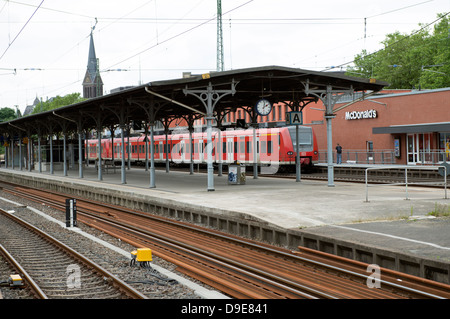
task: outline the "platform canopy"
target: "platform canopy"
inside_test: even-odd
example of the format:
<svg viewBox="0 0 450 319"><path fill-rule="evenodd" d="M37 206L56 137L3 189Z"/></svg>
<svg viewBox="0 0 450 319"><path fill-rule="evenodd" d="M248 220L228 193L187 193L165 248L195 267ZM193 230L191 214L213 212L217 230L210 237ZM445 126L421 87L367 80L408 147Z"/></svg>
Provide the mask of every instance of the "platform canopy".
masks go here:
<svg viewBox="0 0 450 319"><path fill-rule="evenodd" d="M265 97L273 103L284 101L304 101L318 98L305 91L305 83L309 82L309 90L325 90L329 84L334 89L361 91L379 91L387 84L383 82L346 76L341 73L333 72L320 72L276 66L267 66L196 75L186 78L151 82L115 93L110 94L53 110L21 118L8 122L0 123L0 134L4 135L12 131L18 131L36 133L38 129L43 133L57 132L62 131L62 123L66 124L66 130L75 132L79 129L97 129L99 125L104 126L120 123L121 110L124 124L133 121L149 121L148 109L152 105L155 109L155 120L177 117L193 114L206 115L207 111L201 100L201 94L197 97L186 93L186 89L191 90L206 90L210 84L213 91L223 90L231 93L221 99L213 111L216 113L221 110L234 109L245 106L253 106L260 98ZM231 92L234 86L235 93Z"/></svg>
<svg viewBox="0 0 450 319"><path fill-rule="evenodd" d="M331 120L334 116L333 108L339 96L345 94L347 97L357 91L368 92L378 92L388 83L370 79L350 77L340 72L322 72L277 66L265 66L202 74L172 80L156 81L53 110L25 117L0 124L0 135L3 140L9 140L36 134L41 137L61 133L65 136L71 133L78 133L80 145L82 133L91 130L101 131L105 128L119 127L126 129L131 123L138 124L146 123L150 126L152 137L154 124L159 120L168 128L168 123L175 118L184 118L191 124L195 118L205 117L207 124L208 190L214 190L213 181L212 150L212 124L214 119L219 123L227 111L242 108L249 112L253 127L257 126L257 115L253 107L259 99L266 98L272 103L284 102L294 111L299 111L307 104L321 100L326 107L324 114L327 121L327 133L329 173L329 186L333 186L331 147ZM154 169L152 160L151 179L151 187L154 187ZM125 174L124 161L122 160L122 180ZM80 159L80 176L82 176L82 167ZM101 180L101 169L99 169L99 180Z"/></svg>

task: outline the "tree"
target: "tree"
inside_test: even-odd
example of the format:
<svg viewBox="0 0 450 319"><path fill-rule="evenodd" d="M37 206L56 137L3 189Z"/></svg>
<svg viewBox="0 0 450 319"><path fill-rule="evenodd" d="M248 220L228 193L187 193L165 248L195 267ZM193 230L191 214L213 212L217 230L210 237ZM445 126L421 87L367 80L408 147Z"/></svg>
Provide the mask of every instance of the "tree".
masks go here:
<svg viewBox="0 0 450 319"><path fill-rule="evenodd" d="M425 88L435 88L450 87L450 34L449 21L448 16L442 19L434 28L434 36L430 42L430 47L433 48L430 53L432 55L431 60L429 65L422 65L422 73L420 79L421 86Z"/></svg>
<svg viewBox="0 0 450 319"><path fill-rule="evenodd" d="M58 96L52 98L47 101L40 103L36 106L31 114L36 114L42 112L48 111L61 107L66 106L84 101L86 99L82 98L81 99L80 93L74 93L63 96L64 97Z"/></svg>
<svg viewBox="0 0 450 319"><path fill-rule="evenodd" d="M421 29L410 35L404 34L397 32L387 35L384 41L381 41L385 48L369 55L364 49L361 54L355 56L354 66L349 67L347 71L349 75L359 74L365 77L379 79L390 83L389 88L420 88L429 89L450 86L450 53L449 22L448 13L439 15L439 23L435 25L433 34L430 34L427 27L421 25Z"/></svg>
<svg viewBox="0 0 450 319"><path fill-rule="evenodd" d="M0 122L4 122L12 120L16 118L16 111L13 109L6 107L0 109Z"/></svg>

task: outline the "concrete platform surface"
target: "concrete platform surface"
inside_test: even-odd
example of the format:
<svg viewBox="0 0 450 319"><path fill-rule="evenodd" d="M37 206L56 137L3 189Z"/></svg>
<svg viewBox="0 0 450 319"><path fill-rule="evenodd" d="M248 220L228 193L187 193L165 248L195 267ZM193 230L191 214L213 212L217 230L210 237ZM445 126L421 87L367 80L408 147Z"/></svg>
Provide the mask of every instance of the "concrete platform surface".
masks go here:
<svg viewBox="0 0 450 319"><path fill-rule="evenodd" d="M21 174L38 178L61 180L75 184L81 184L87 187L103 187L114 191L129 192L137 196L144 195L172 201L184 205L194 205L212 210L230 211L271 223L285 229L300 229L304 232L357 243L363 245L369 245L433 259L450 264L450 218L432 218L427 214L435 210L449 212L450 202L442 188L409 187L399 186L377 185L370 186L367 191L364 184L336 182L334 187L329 187L326 181L318 181L303 179L299 183L292 179L247 176L245 185L229 185L227 173L222 176L214 175L214 191L207 191L207 174L195 172L192 176L188 172L172 171L168 173L161 169L156 170L156 188L149 188L150 182L149 172L141 168L132 168L126 171L126 184L121 183L120 168L103 174L103 181L98 181L96 169L91 166L84 170L84 178L80 179L77 170L70 170L67 177L62 176L62 171L56 171L52 176L48 172L40 173L15 170L13 174ZM1 168L0 173L12 173L11 169Z"/></svg>

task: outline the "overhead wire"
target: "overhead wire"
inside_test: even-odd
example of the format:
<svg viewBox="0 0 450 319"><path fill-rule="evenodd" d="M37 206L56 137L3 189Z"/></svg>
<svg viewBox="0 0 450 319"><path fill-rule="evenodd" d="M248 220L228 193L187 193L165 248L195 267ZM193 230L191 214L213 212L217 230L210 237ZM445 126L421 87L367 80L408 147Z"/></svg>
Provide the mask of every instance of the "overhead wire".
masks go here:
<svg viewBox="0 0 450 319"><path fill-rule="evenodd" d="M94 17L82 14L72 12L56 9L54 9L46 7L41 7L42 10L52 11L54 12L77 16L84 17L89 19L93 19ZM36 5L30 4L17 1L9 0L3 0L7 3L10 3L17 4L25 6L36 7Z"/></svg>
<svg viewBox="0 0 450 319"><path fill-rule="evenodd" d="M366 34L366 25L367 19L368 19L384 15L403 10L408 9L412 7L418 6L426 3L436 1L434 0L428 0L422 2L395 9L384 12L363 18L364 22L364 37L353 41L354 42L358 41L362 39L366 39L367 35ZM335 65L328 67L321 71L328 70L337 68L348 64L354 62L354 60L343 64ZM339 47L328 50L319 54L315 54L315 57L319 56L317 55L322 55L331 52L343 46L341 44ZM297 65L303 61L310 59L311 58L306 58L301 61L299 61L293 64L293 65ZM396 25L400 24L396 21L391 23ZM356 18L354 19L361 20L361 18L360 18Z"/></svg>
<svg viewBox="0 0 450 319"><path fill-rule="evenodd" d="M208 19L189 19L183 18L178 20L174 19L156 17L154 18L128 18L126 15L119 18L105 17L100 17L97 19L105 21L114 20L103 28L103 29L115 23L147 22L164 23L170 23L174 21L178 24L187 23L195 23L199 21L201 22L194 26L178 33L160 42L158 38L157 43L146 48L121 60L121 61L111 65L108 69L133 58L156 47L157 46L177 38L185 34L214 21L215 17ZM279 19L271 17L273 18L261 19L253 18L233 19L233 23L250 24L258 24L262 23L269 24L277 24L281 23L292 24L306 23L315 24L338 24L346 23L351 24L360 19L351 17L345 18L289 18ZM49 8L42 6L43 0L36 9L35 12L39 9L77 16L90 19L94 18L93 16ZM382 15L402 10L425 3L431 2L435 0L428 0L416 4L367 17L368 18L373 18ZM5 7L6 3L12 3L36 7L34 5L23 3L18 1L4 0L5 4L2 9ZM225 14L237 9L253 1L254 0L250 0L235 8L225 13ZM76 45L69 50L71 50L89 37L87 36ZM338 67L354 62L352 61L336 66ZM22 30L19 33L10 45L11 46ZM9 48L9 46L0 58L0 60ZM152 1L147 1L144 5L148 3ZM131 12L137 11L136 9ZM329 70L330 68L324 69Z"/></svg>
<svg viewBox="0 0 450 319"><path fill-rule="evenodd" d="M445 17L450 14L450 12L447 12L432 22L425 25L421 28L419 30L415 31L408 35L406 35L400 39L386 47L378 50L366 55L365 57L369 57L378 53L384 50L388 47L391 47L396 45L401 42L422 31ZM343 67L344 66L354 62L354 58L353 60L339 65L327 68L321 71L327 71L331 69Z"/></svg>
<svg viewBox="0 0 450 319"><path fill-rule="evenodd" d="M34 16L41 6L44 1L45 0L42 0L40 4L37 7L30 17L23 26L14 38L9 44L6 49L0 57L0 61L1 60L12 45L25 28L28 24L30 21Z"/></svg>
<svg viewBox="0 0 450 319"><path fill-rule="evenodd" d="M217 18L215 16L209 19L208 19L201 23L193 27L180 32L174 35L145 49L139 52L108 67L109 68L111 68L117 65L135 57L156 47L164 43L168 42L172 40L188 33L198 28L215 19ZM246 2L227 11L222 14L225 15L242 7L254 1L250 0Z"/></svg>

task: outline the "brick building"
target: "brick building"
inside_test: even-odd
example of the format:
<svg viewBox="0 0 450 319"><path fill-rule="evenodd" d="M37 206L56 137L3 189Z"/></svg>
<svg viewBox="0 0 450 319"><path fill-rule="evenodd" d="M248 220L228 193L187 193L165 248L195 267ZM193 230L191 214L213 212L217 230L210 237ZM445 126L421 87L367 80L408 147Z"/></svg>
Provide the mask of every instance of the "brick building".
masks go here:
<svg viewBox="0 0 450 319"><path fill-rule="evenodd" d="M410 90L385 90L362 101L351 104L356 97L344 97L335 105L335 109L343 107L332 121L333 144L339 143L343 148L343 163L386 164L434 164L450 160L450 88L420 91ZM326 162L326 125L323 114L324 106L320 101L316 104L308 104L303 111L303 121L304 125L312 126L317 138L320 154L319 162ZM282 103L274 104L271 114L265 117L258 116L259 127L273 127L285 125L285 112L290 111L288 107ZM244 119L247 124L251 122L249 115L243 109L239 109L226 115L222 124L224 128L235 127L238 119ZM195 124L201 127L204 123L204 119L199 119ZM181 122L180 126L186 125Z"/></svg>
<svg viewBox="0 0 450 319"><path fill-rule="evenodd" d="M333 144L339 143L344 149L343 156L343 163L348 162L384 164L434 164L450 160L450 88L421 91L404 90L386 91L350 105L337 112L332 122ZM317 137L320 150L326 150L326 127L322 112L315 109L324 107L318 104L304 110L311 122L303 122L312 125ZM336 104L335 109L344 106L347 102Z"/></svg>

